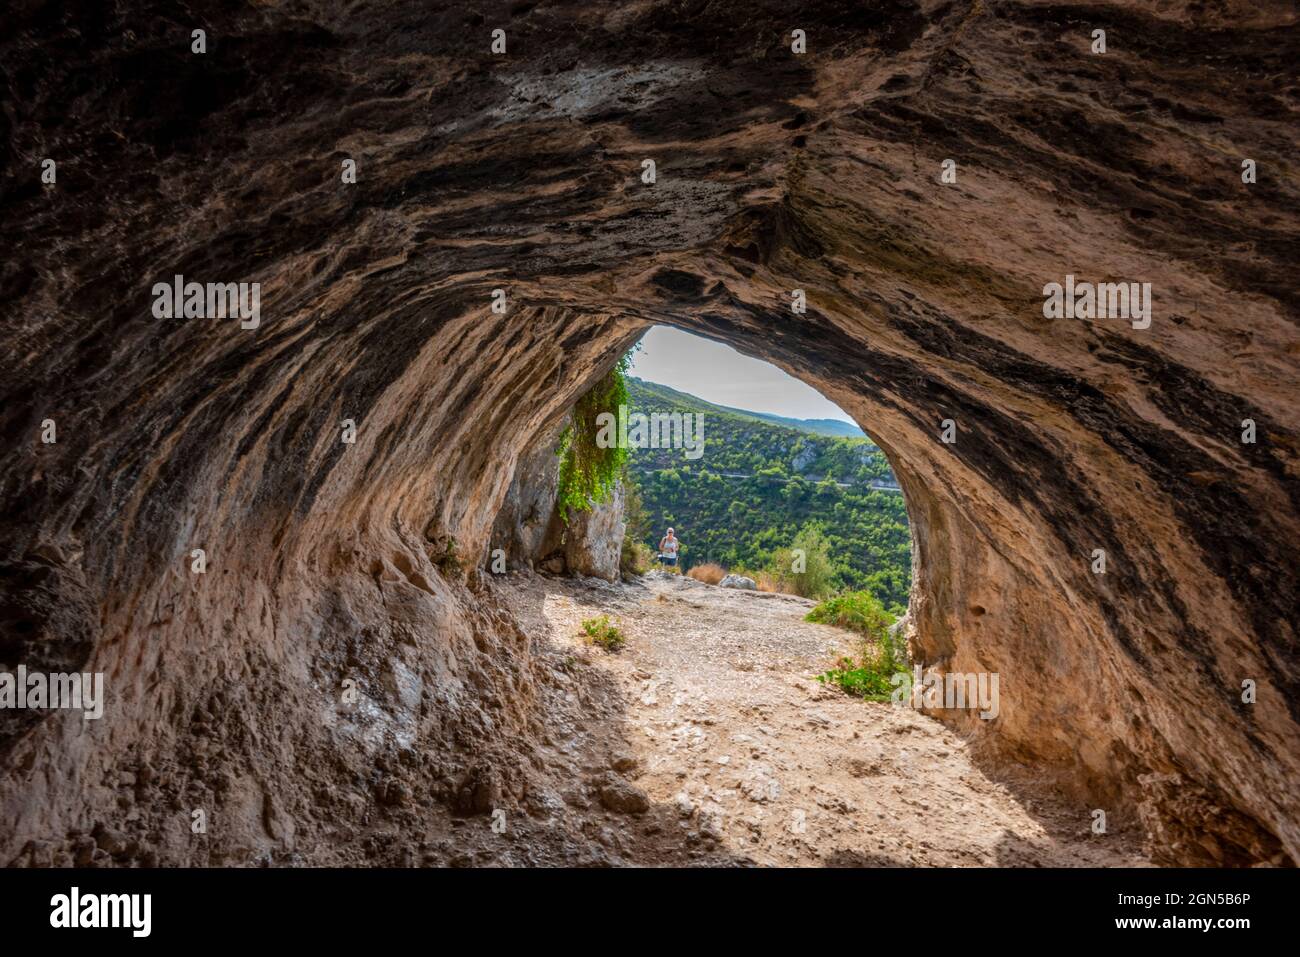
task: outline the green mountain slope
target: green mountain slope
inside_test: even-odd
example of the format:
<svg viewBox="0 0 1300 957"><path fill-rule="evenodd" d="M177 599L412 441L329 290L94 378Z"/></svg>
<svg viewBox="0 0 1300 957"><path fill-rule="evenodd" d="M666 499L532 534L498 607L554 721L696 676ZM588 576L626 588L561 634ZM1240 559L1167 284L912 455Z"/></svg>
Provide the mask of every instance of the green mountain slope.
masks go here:
<svg viewBox="0 0 1300 957"><path fill-rule="evenodd" d="M645 543L653 548L666 527L672 524L684 545L683 566L716 561L728 567L763 568L773 550L790 546L798 529L808 521L822 521L843 586L870 589L888 605L905 605L910 584L910 539L903 500L883 453L867 439L818 435L741 410L728 409L661 385L629 377L630 411L646 413L692 412L704 414L704 453L690 461L682 449L635 449L630 458L630 473L639 488L651 530Z"/></svg>
<svg viewBox="0 0 1300 957"><path fill-rule="evenodd" d="M866 438L865 434L856 424L834 419L800 419L718 405L658 383L648 382L632 376L627 376L628 382L637 384L647 397L652 396L667 403L678 402L682 408L705 409L718 413L728 413L787 427L812 434L836 437Z"/></svg>
<svg viewBox="0 0 1300 957"><path fill-rule="evenodd" d="M839 437L866 438L865 432L853 424L834 419L804 419L790 418L767 413L745 412L744 414L779 425L790 427L812 434Z"/></svg>

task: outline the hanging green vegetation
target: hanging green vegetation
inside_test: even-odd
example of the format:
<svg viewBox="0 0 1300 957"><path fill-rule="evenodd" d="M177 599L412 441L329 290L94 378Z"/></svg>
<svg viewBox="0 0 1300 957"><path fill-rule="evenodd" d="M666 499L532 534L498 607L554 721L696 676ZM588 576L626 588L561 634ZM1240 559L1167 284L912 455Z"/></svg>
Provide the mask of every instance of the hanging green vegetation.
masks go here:
<svg viewBox="0 0 1300 957"><path fill-rule="evenodd" d="M576 403L568 423L561 436L557 452L561 459L557 500L561 517L567 523L569 510L586 511L594 505L609 502L628 457L628 449L615 446L604 448L597 444L599 429L597 418L601 413L619 414L619 407L629 404L626 375L633 353L629 352Z"/></svg>

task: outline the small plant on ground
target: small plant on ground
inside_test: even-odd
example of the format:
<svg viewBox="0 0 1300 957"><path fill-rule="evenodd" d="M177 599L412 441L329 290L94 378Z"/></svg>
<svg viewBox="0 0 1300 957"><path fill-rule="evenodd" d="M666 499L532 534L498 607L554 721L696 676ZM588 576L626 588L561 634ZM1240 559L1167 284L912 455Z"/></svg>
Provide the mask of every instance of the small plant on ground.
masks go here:
<svg viewBox="0 0 1300 957"><path fill-rule="evenodd" d="M846 694L874 701L888 701L894 689L891 679L898 672L907 670L908 665L906 653L901 641L889 633L895 619L869 591L846 593L822 602L805 615L808 621L834 625L854 632L860 636L856 656L842 656L831 669L816 678L820 682L838 685Z"/></svg>
<svg viewBox="0 0 1300 957"><path fill-rule="evenodd" d="M825 684L837 685L848 695L871 701L882 702L889 701L895 686L891 684L892 670L887 671L879 667L873 662L855 659L845 655L837 661L836 665L822 674L815 676L815 680Z"/></svg>
<svg viewBox="0 0 1300 957"><path fill-rule="evenodd" d="M599 645L609 652L618 651L625 643L626 639L622 631L612 623L608 615L602 615L582 621L582 628L588 643Z"/></svg>
<svg viewBox="0 0 1300 957"><path fill-rule="evenodd" d="M888 637L888 630L895 620L871 592L857 591L844 593L821 602L806 615L807 621L832 625L853 631L874 642L879 642Z"/></svg>

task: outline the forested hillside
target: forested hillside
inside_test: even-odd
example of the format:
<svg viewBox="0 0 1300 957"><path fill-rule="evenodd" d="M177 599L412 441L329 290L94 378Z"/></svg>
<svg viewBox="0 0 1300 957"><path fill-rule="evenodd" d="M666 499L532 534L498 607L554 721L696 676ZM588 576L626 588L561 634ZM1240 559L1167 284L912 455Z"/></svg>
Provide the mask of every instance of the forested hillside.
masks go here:
<svg viewBox="0 0 1300 957"><path fill-rule="evenodd" d="M811 522L822 522L842 587L870 590L888 606L905 606L910 582L910 541L903 498L882 452L867 439L829 437L725 408L663 386L628 377L631 412L655 413L690 412L704 414L704 455L692 461L679 449L635 449L630 457L630 471L641 493L647 524L645 543L653 548L667 526L672 525L683 543L684 568L712 560L730 568L758 569L764 567L775 550L790 547L800 528Z"/></svg>

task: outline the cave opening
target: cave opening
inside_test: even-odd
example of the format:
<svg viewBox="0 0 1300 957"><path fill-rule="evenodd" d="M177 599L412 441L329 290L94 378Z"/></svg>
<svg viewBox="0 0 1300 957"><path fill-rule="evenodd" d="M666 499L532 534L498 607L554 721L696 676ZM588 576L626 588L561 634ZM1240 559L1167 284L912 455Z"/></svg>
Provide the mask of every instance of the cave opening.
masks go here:
<svg viewBox="0 0 1300 957"><path fill-rule="evenodd" d="M594 572L620 553L587 547L615 540L616 510L576 514L548 552L555 489L529 480L555 474L554 436L566 413L649 328L645 320L523 304L499 325L477 308L450 311L417 349L354 356L355 340L337 339L304 358L292 403L216 403L206 443L180 447L204 476L224 476L219 497L199 481L139 485L127 509L83 499L69 516L104 523L124 513L150 520L83 541L77 524L24 557L45 571L28 604L64 599L41 633L102 636L79 661L108 677L106 714L55 759L60 772L84 764L118 780L153 781L159 764L176 774L193 806L237 823L210 842L194 842L150 784L139 801L150 844L165 861L240 862L365 818L371 803L406 828L417 804L458 816L578 808L571 826L601 833L601 814L644 814L621 860L689 860L705 840L711 861L813 862L832 850L860 863L1132 862L1140 811L1119 785L1133 775L1130 751L1058 729L1123 720L1115 695L1102 710L1075 685L1081 650L1099 647L1086 562L1071 561L1031 486L990 456L1007 450L969 403L955 407L962 426L956 448L942 442L943 420L961 398L932 374L815 322L789 329L779 318L678 311L656 320L763 359L811 386L871 432L904 494L914 559L904 634L912 664L909 709L845 694L834 683L879 693L857 675L824 684L809 677L832 669L833 624L805 621L809 608L774 592L737 593L678 575L628 592ZM8 795L22 814L11 857L57 822L83 820L89 796L58 788L59 801L32 800L16 774ZM1276 843L1245 817L1228 820L1226 859L1276 857ZM174 462L166 445L124 440L113 461L118 469ZM57 714L13 746L13 765L33 768L41 741L72 728ZM279 725L286 741L256 780L240 769L260 761L249 727ZM577 576L499 581L496 552L512 570L528 555ZM1107 809L1110 840L1096 849L1061 834ZM866 845L846 823L862 812L887 814L892 831ZM926 792L978 810L974 833L958 816L932 821ZM126 759L93 747L101 727L141 742ZM181 660L186 674L159 703L153 676ZM835 840L817 847L785 839L799 826ZM534 829L522 854L546 855L549 836ZM196 496L188 524L170 503L174 495ZM74 827L53 860L92 839ZM323 811L302 795L297 776L314 783ZM768 836L759 855L745 845L755 827ZM193 548L206 550L207 574L193 574ZM84 598L99 586L108 597L99 613ZM1167 806L1187 800L1171 786L1156 797ZM1077 604L1071 617L1059 614L1062 591ZM278 796L264 810L256 795L273 786ZM118 576L113 589L95 579L109 568ZM1194 800L1212 806L1224 799L1208 790ZM745 815L723 812L743 793ZM196 774L209 753L218 771Z"/></svg>
<svg viewBox="0 0 1300 957"><path fill-rule="evenodd" d="M499 590L515 617L575 674L600 675L603 739L596 800L614 814L639 803L629 792L666 796L671 830L687 829L687 846L704 834L709 855L746 852L743 835L775 826L799 836L810 823L844 845L831 856L853 863L892 864L934 860L914 853L914 840L936 841L959 859L987 864L1070 859L1080 851L1054 817L1083 811L985 755L973 727L993 728L1001 709L998 672L940 669L923 643L910 652L913 543L906 498L889 456L839 405L779 367L703 331L660 326L638 331L626 372L626 408L607 408L594 422L631 448L618 487L608 498L562 522L552 513L560 448L553 421L522 457L493 530L493 553L536 569ZM963 802L969 784L1002 796L973 830L930 816L926 791ZM895 831L866 849L828 816L868 806ZM1099 861L1139 861L1131 824ZM808 852L797 836L790 847L763 847L762 861L795 862ZM883 540L893 549L867 553L862 571L846 568L850 550ZM676 564L664 564L662 535L671 526L680 537ZM949 592L920 600L932 618L943 618ZM692 421L669 430L673 417L701 416L704 448L697 449ZM723 809L734 792L760 805L739 814ZM854 541L854 518L877 533ZM585 383L609 373L608 354ZM894 575L878 574L881 557L894 562ZM802 575L821 560L828 576Z"/></svg>
<svg viewBox="0 0 1300 957"><path fill-rule="evenodd" d="M1132 755L1124 749L1042 734L1041 714L1053 714L1056 721L1114 723L1124 704L1097 711L1088 696L1074 693L1084 650L1095 642L1099 624L1076 612L1097 599L1087 560L1072 562L1062 544L1063 531L1087 543L1078 528L1060 529L1048 483L1021 485L1019 471L1050 475L1047 450L1032 432L1023 432L1024 449L1005 442L1010 419L970 404L970 399L933 374L846 336L827 322L806 323L794 331L768 311L760 324L731 310L693 308L655 310L652 324L682 330L769 363L819 391L856 422L872 425L874 444L885 454L905 503L913 563L903 628L909 657L900 700L917 714L939 719L950 754L967 748L977 774L1023 800L1023 806L1053 808L1047 818L1109 828L1111 861L1142 859L1135 847L1153 826L1172 827L1171 793L1133 782ZM695 622L735 625L727 639L715 643L717 655L734 655L736 674L754 673L768 664L746 650L758 626L733 607L709 608L693 596L654 595L655 602L684 602ZM556 593L542 603L566 623L559 630L583 644L604 634L606 616L618 628L618 610L588 596ZM606 320L586 375L570 378L571 396L580 394L648 330L645 320ZM1253 823L1236 818L1208 853L1220 860L1280 859L1276 839ZM701 296L719 288L683 270L670 277L674 295ZM846 665L835 678L852 694L886 689L866 685ZM1209 805L1223 801L1221 793L1209 788L1192 800ZM661 702L653 677L647 677L646 698ZM1031 515L1053 527L1048 534L1025 521ZM780 650L768 649L767 663L782 664ZM1012 852L982 860L1024 860ZM1191 855L1183 832L1176 830L1182 851ZM1061 611L1062 598L1077 611L1068 616ZM664 512L658 524L666 527L674 517ZM817 649L825 662L830 644ZM1099 826L1096 810L1110 815Z"/></svg>
<svg viewBox="0 0 1300 957"><path fill-rule="evenodd" d="M814 389L767 362L743 354L727 345L659 325L638 342L627 375L629 404L619 418L620 440L631 446L625 469L625 506L634 495L643 510L628 522L630 534L658 560L665 530L674 527L676 570L709 578L734 571L767 590L784 587L807 598L828 599L834 592L869 592L898 618L905 610L911 586L911 542L904 497L884 452L850 416Z"/></svg>
<svg viewBox="0 0 1300 957"><path fill-rule="evenodd" d="M861 699L911 701L909 690L923 679L910 666L905 619L912 586L912 543L905 498L884 452L850 416L816 390L777 367L722 343L668 326L654 326L569 414L560 439L542 443L556 448L559 487L547 535L531 555L515 555L545 569L631 582L643 576L683 576L681 581L782 597L788 605L802 605L800 622L822 622L842 629L840 634L826 634L821 660L803 659L803 667L816 678ZM595 446L609 458L613 481L591 497L566 492L580 430L595 431ZM988 718L997 712L987 693L988 675L970 676L984 694L969 701ZM494 551L498 573L505 568L505 551ZM529 506L534 517L548 507L544 499Z"/></svg>

